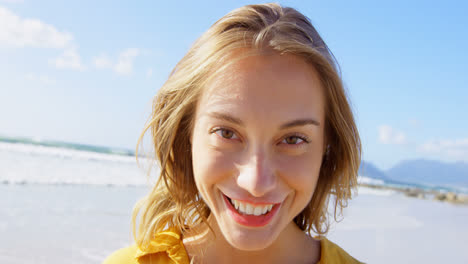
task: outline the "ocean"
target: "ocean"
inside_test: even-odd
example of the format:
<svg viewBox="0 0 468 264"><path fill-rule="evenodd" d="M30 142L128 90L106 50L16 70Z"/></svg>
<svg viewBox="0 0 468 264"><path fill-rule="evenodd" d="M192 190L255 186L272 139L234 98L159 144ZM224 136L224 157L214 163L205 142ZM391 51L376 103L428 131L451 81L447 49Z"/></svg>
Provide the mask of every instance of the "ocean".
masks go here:
<svg viewBox="0 0 468 264"><path fill-rule="evenodd" d="M7 184L34 184L57 185L73 184L74 185L105 185L128 186L136 186L145 185L147 182L146 172L143 166L148 164L145 158L139 159L142 167L138 167L133 153L127 151L115 150L108 148L62 143L53 144L49 142L42 143L38 142L17 142L13 143L0 140L0 183Z"/></svg>

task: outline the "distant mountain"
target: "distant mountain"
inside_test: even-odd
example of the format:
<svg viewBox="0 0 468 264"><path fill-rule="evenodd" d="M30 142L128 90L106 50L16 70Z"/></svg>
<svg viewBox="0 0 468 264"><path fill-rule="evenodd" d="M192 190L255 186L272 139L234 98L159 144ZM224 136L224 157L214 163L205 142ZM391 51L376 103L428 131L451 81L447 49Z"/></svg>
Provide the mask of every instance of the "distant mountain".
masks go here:
<svg viewBox="0 0 468 264"><path fill-rule="evenodd" d="M371 178L384 180L385 181L391 180L386 174L385 172L377 168L376 166L369 162L363 161L362 160L359 170L359 175Z"/></svg>
<svg viewBox="0 0 468 264"><path fill-rule="evenodd" d="M468 163L461 162L451 163L445 163L440 161L428 160L421 160L407 160L401 162L392 168L385 171L378 168L370 162L362 161L359 171L359 175L375 179L382 180L387 184L391 184L415 186L422 186L454 189L452 188L468 191Z"/></svg>
<svg viewBox="0 0 468 264"><path fill-rule="evenodd" d="M397 181L413 183L446 186L460 186L468 187L468 163L461 162L451 163L446 163L439 161L420 159L422 160L411 160L403 161L387 171L386 170L386 175L392 179Z"/></svg>

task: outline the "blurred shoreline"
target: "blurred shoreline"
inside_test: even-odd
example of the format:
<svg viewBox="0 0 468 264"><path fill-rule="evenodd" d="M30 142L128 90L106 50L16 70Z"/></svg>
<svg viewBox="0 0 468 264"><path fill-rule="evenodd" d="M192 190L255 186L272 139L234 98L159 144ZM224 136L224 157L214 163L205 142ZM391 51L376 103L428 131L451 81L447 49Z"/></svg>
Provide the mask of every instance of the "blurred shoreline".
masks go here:
<svg viewBox="0 0 468 264"><path fill-rule="evenodd" d="M415 187L391 186L374 184L366 183L359 183L359 186L366 187L378 190L391 190L396 192L401 193L408 197L413 198L427 200L431 200L439 202L446 202L454 204L458 204L468 206L468 195L463 193L451 192L445 192L431 189L431 190L420 188Z"/></svg>

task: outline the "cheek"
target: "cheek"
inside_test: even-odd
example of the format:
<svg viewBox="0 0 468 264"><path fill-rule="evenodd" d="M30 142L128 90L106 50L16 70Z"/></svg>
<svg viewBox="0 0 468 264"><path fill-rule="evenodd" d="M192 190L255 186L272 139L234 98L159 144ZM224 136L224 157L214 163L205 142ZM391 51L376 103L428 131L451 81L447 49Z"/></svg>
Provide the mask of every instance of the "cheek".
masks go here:
<svg viewBox="0 0 468 264"><path fill-rule="evenodd" d="M302 155L294 157L284 157L278 160L277 162L279 170L283 176L283 179L290 187L298 192L308 196L312 196L317 182L318 180L322 159L320 152L314 151Z"/></svg>
<svg viewBox="0 0 468 264"><path fill-rule="evenodd" d="M234 167L233 153L224 153L209 144L208 140L199 139L193 142L192 150L193 170L195 180L198 189L202 194L210 191L214 185L223 181L229 177L233 173L235 166Z"/></svg>

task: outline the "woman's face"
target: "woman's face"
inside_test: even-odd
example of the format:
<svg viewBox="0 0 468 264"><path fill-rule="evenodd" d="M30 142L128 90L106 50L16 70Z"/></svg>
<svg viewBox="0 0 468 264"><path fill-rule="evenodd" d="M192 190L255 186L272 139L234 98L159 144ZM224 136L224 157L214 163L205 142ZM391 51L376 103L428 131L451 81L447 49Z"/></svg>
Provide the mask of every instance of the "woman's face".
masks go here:
<svg viewBox="0 0 468 264"><path fill-rule="evenodd" d="M260 250L272 244L288 226L294 225L293 220L308 204L313 194L319 175L325 143L324 128L325 108L324 95L318 76L314 68L296 56L272 54L274 55L259 55L240 60L225 69L208 84L197 106L192 141L193 172L198 190L211 211L217 225L226 239L233 247L243 250Z"/></svg>

